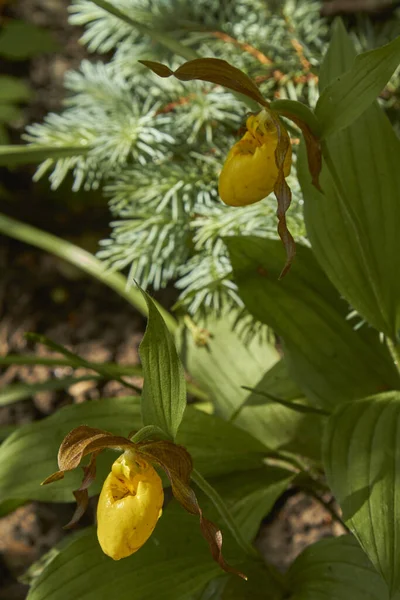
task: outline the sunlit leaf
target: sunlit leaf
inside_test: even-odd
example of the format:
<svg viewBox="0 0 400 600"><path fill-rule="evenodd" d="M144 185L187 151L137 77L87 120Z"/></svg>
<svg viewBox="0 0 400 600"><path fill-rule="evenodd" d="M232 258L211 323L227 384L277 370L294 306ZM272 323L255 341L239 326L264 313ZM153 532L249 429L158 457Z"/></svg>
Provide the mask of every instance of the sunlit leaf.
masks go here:
<svg viewBox="0 0 400 600"><path fill-rule="evenodd" d="M278 280L283 251L278 241L251 237L230 237L225 239L229 250L235 278L241 296L247 308L256 319L268 325L282 337L284 344L284 353L290 373L309 401L329 411L339 403L400 386L399 378L388 351L380 341L377 333L365 327L356 332L346 317L348 307L319 267L310 249L299 246L296 260L288 277Z"/></svg>
<svg viewBox="0 0 400 600"><path fill-rule="evenodd" d="M400 595L390 596L385 582L377 572L360 547L356 539L348 535L335 538L322 540L306 548L289 569L287 576L288 583L293 593L291 600L399 600Z"/></svg>
<svg viewBox="0 0 400 600"><path fill-rule="evenodd" d="M139 352L143 368L144 384L141 401L143 421L144 425L154 425L159 427L167 434L175 439L186 405L186 386L183 368L175 347L173 339L163 319L151 298L144 292L148 310L148 322L145 334L139 348Z"/></svg>
<svg viewBox="0 0 400 600"><path fill-rule="evenodd" d="M345 522L355 534L371 561L386 581L392 594L397 591L400 585L400 567L398 559L400 546L400 392L392 392L353 402L340 407L328 421L324 443L324 460L328 481L342 509Z"/></svg>

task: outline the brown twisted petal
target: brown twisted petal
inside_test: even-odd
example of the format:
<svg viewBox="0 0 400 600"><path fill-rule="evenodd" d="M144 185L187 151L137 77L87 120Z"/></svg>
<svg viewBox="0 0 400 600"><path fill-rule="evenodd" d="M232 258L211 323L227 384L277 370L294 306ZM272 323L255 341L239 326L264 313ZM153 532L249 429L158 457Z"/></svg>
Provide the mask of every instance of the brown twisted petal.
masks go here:
<svg viewBox="0 0 400 600"><path fill-rule="evenodd" d="M202 534L209 546L212 557L220 566L224 571L235 574L244 579L248 579L245 575L227 563L222 554L222 533L219 527L204 517L201 509L199 505L194 491L190 486L190 477L193 466L191 457L185 448L167 441L161 441L159 442L147 442L139 443L137 453L147 459L157 464L163 468L169 478L174 496L187 512L194 515L198 515L200 520L200 526Z"/></svg>
<svg viewBox="0 0 400 600"><path fill-rule="evenodd" d="M166 66L160 63L152 61L138 61L152 70L158 75L165 78L173 76L182 81L199 80L217 84L244 95L250 98L262 106L268 107L270 105L263 97L255 83L244 73L224 60L213 58L201 58L189 61L180 66L176 71L173 71Z"/></svg>

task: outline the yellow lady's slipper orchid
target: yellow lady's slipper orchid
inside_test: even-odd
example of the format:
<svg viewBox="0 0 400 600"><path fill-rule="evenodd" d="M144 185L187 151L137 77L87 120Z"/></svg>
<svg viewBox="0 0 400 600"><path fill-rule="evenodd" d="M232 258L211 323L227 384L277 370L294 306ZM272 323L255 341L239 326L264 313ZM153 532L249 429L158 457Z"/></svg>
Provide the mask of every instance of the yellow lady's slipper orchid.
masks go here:
<svg viewBox="0 0 400 600"><path fill-rule="evenodd" d="M275 152L278 142L278 133L275 123L267 111L263 110L259 114L250 116L247 120L246 125L247 131L239 142L235 144L229 152L219 178L219 194L224 203L231 206L244 206L260 201L272 192L278 177L278 169L275 159ZM284 162L284 173L285 177L290 174L292 150L290 145ZM288 135L282 126L282 134Z"/></svg>
<svg viewBox="0 0 400 600"><path fill-rule="evenodd" d="M58 462L59 470L45 479L43 486L63 479L66 472L77 469L84 457L91 455L89 464L83 467L84 476L80 487L73 492L77 502L77 508L66 528L74 526L84 514L89 500L88 489L96 475L96 461L98 454L107 448L125 452L113 463L111 471L104 483L98 504L97 514L98 526L98 539L103 552L115 560L129 556L139 550L151 535L161 514L164 497L162 483L152 464L163 469L170 480L173 495L183 508L200 519L200 529L209 546L212 556L224 571L235 574L246 579L244 574L227 564L222 554L222 533L217 525L205 518L190 483L193 466L192 458L185 448L168 440L143 439L137 442L123 436L116 435L104 430L81 425L68 433L62 442L58 454Z"/></svg>
<svg viewBox="0 0 400 600"><path fill-rule="evenodd" d="M128 450L113 463L111 471L105 481L100 496L97 509L98 528L97 533L99 542L103 552L115 560L127 557L142 547L152 533L161 514L164 496L161 479L153 467L142 458L137 456L134 452Z"/></svg>

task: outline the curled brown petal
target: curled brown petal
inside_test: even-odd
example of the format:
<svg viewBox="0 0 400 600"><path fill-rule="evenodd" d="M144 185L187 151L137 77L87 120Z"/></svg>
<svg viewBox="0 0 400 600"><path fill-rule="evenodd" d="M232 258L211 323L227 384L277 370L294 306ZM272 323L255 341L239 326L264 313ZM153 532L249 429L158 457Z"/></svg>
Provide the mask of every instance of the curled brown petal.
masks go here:
<svg viewBox="0 0 400 600"><path fill-rule="evenodd" d="M231 90L245 95L263 106L267 107L270 105L263 97L255 83L243 72L222 59L210 58L202 58L189 61L180 66L175 72L164 65L153 61L138 61L152 70L158 75L165 78L166 77L174 76L181 81L200 80L221 85Z"/></svg>
<svg viewBox="0 0 400 600"><path fill-rule="evenodd" d="M78 522L81 518L87 509L88 503L89 498L87 489L81 490L80 489L73 492L75 497L77 505L76 509L71 519L68 524L63 527L65 529L70 529L74 527Z"/></svg>
<svg viewBox="0 0 400 600"><path fill-rule="evenodd" d="M275 160L278 171L278 176L274 188L274 192L277 199L278 206L277 210L278 224L278 233L284 245L286 252L286 262L280 274L280 279L285 275L290 268L296 253L296 247L293 237L288 229L286 219L286 213L290 206L292 197L291 191L286 181L284 171L284 167L286 156L289 150L290 144L290 139L285 129L277 116L272 115L277 130L278 138L278 143L275 152Z"/></svg>
<svg viewBox="0 0 400 600"><path fill-rule="evenodd" d="M68 471L78 467L83 457L93 452L109 448L123 449L134 448L135 444L123 436L117 436L107 431L86 426L81 426L72 430L64 439L60 447L58 455L58 462L60 471Z"/></svg>
<svg viewBox="0 0 400 600"><path fill-rule="evenodd" d="M193 467L191 456L183 446L180 446L167 441L161 441L157 442L144 442L138 444L138 454L142 454L145 458L154 462L163 468L169 478L174 496L184 509L191 514L199 516L201 532L209 546L212 557L220 566L224 571L236 574L244 579L248 579L244 574L229 565L226 562L222 554L222 533L216 525L204 517L201 509L199 505L194 491L190 486L190 477Z"/></svg>

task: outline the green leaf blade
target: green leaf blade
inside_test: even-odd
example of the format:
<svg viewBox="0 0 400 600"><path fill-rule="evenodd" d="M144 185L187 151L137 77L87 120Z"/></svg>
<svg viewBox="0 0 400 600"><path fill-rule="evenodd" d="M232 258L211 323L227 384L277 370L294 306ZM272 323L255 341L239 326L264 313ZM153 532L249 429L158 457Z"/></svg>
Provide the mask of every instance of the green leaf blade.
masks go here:
<svg viewBox="0 0 400 600"><path fill-rule="evenodd" d="M225 239L227 244L239 293L247 308L257 320L267 324L283 338L285 359L290 373L310 402L329 411L339 403L397 387L399 383L398 375L388 352L380 342L377 334L366 328L356 332L346 318L347 307L318 265L310 249L299 246L290 277L278 281L282 250L277 241L251 237L231 237Z"/></svg>
<svg viewBox="0 0 400 600"><path fill-rule="evenodd" d="M305 217L307 232L317 259L335 286L357 312L372 325L395 341L400 329L400 280L392 274L400 271L400 243L397 224L400 220L400 206L398 200L400 185L400 172L398 168L398 157L400 153L400 142L387 118L376 103L350 126L326 140L324 153L327 160L321 175L322 195L312 186L306 163L304 148L300 152L298 167L299 179L305 201ZM352 60L354 50L345 31L340 27L336 32L321 71L321 77L327 82L340 71L344 71Z"/></svg>
<svg viewBox="0 0 400 600"><path fill-rule="evenodd" d="M289 569L288 575L288 582L293 593L292 600L342 600L399 600L399 594L391 599L387 586L358 544L357 540L349 535L334 538L322 540L305 549Z"/></svg>
<svg viewBox="0 0 400 600"><path fill-rule="evenodd" d="M66 474L65 478L51 485L41 487L40 483L53 472L57 470L57 455L60 444L68 432L82 424L110 431L117 435L127 436L130 432L142 428L141 409L136 397L105 399L64 407L51 416L36 422L20 427L6 438L0 447L0 502L13 499L36 500L55 502L73 502L72 491L81 485L81 474L79 470ZM268 450L265 445L237 427L217 417L209 415L189 406L186 411L176 441L187 448L193 458L195 466L207 477L213 477L239 470L256 469L261 466L263 457L267 454ZM117 455L110 450L98 456L96 481L89 489L90 495L98 493ZM16 477L16 472L22 475Z"/></svg>
<svg viewBox="0 0 400 600"><path fill-rule="evenodd" d="M400 36L391 42L377 49L366 52L357 56L352 66L323 89L316 106L315 112L322 129L322 137L326 138L336 132L348 126L360 116L375 100L390 78L400 62ZM336 30L343 26L338 25Z"/></svg>
<svg viewBox="0 0 400 600"><path fill-rule="evenodd" d="M325 431L323 456L328 480L342 508L345 522L354 533L371 561L387 583L392 594L400 588L400 570L398 560L400 546L400 393L390 392L351 403L339 408L329 420Z"/></svg>
<svg viewBox="0 0 400 600"><path fill-rule="evenodd" d="M142 415L144 425L154 425L159 427L174 439L182 420L186 405L186 385L183 367L175 347L173 339L163 319L151 298L145 292L144 295L148 308L148 322L145 334L139 348L139 353L143 367L144 383L142 397Z"/></svg>
<svg viewBox="0 0 400 600"><path fill-rule="evenodd" d="M102 553L94 530L90 528L87 533L69 545L49 564L28 594L28 600L64 600L83 597L87 600L99 600L99 598L117 598L121 600L153 600L162 590L165 600L184 600L190 592L200 590L211 578L220 574L219 566L213 562L201 540L196 521L174 502L163 514L152 536L140 551L121 561L114 561Z"/></svg>

